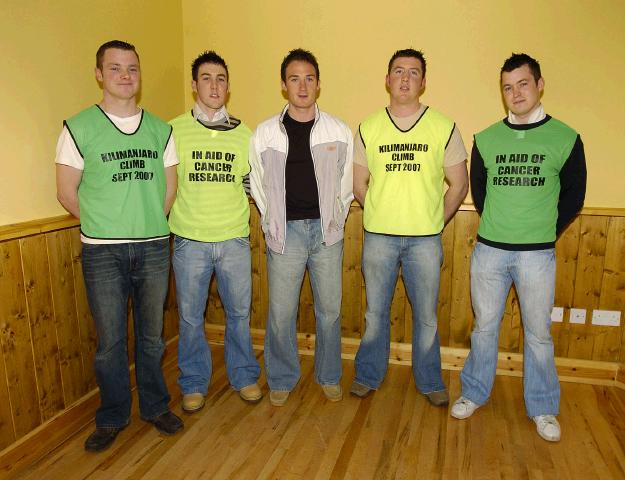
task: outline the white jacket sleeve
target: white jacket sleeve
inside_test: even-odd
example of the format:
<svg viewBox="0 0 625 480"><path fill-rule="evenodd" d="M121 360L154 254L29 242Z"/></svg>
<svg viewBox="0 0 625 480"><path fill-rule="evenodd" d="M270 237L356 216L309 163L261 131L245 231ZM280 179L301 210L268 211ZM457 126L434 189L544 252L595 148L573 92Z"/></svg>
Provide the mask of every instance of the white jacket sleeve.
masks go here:
<svg viewBox="0 0 625 480"><path fill-rule="evenodd" d="M348 142L347 145L345 166L341 182L341 201L343 202L345 217L348 215L351 203L354 198L353 191L353 137L349 128L345 125L345 134Z"/></svg>
<svg viewBox="0 0 625 480"><path fill-rule="evenodd" d="M251 169L249 174L250 182L250 193L256 204L262 216L264 216L266 209L266 197L262 186L263 170L262 163L258 151L259 150L256 144L257 137L257 133L256 131L250 139L249 158L250 167Z"/></svg>

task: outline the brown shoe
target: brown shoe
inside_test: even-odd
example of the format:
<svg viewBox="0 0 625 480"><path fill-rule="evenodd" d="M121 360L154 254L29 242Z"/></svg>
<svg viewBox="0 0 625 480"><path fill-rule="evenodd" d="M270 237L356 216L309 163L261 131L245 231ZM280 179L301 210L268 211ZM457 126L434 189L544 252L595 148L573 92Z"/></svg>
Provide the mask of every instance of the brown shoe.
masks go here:
<svg viewBox="0 0 625 480"><path fill-rule="evenodd" d="M205 403L205 398L202 393L196 392L197 393L185 394L183 395L182 404L182 408L184 412L189 413L194 413L200 411L204 407Z"/></svg>
<svg viewBox="0 0 625 480"><path fill-rule="evenodd" d="M257 383L253 383L244 387L239 390L239 395L241 399L249 403L258 403L262 398L262 392L260 388Z"/></svg>
<svg viewBox="0 0 625 480"><path fill-rule="evenodd" d="M364 398L374 391L374 390L367 386L360 384L356 382L353 382L350 388L350 394L357 397L362 398Z"/></svg>
<svg viewBox="0 0 625 480"><path fill-rule="evenodd" d="M449 402L449 398L448 394L446 390L442 390L438 391L430 392L424 394L430 403L434 406L446 406Z"/></svg>

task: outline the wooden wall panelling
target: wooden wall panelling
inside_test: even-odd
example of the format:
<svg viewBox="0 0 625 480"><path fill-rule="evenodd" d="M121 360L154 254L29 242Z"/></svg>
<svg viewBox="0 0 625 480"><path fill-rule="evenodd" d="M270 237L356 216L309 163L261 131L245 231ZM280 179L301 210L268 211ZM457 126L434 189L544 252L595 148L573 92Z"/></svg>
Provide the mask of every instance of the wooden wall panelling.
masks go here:
<svg viewBox="0 0 625 480"><path fill-rule="evenodd" d="M405 330L407 325L411 325L411 306L405 290L402 273L402 269L400 267L398 274L390 310L390 336L391 342L405 342Z"/></svg>
<svg viewBox="0 0 625 480"><path fill-rule="evenodd" d="M85 390L89 391L97 387L97 383L95 378L94 363L97 337L95 325L91 315L86 295L86 291L82 272L81 257L81 249L80 232L78 228L73 228L70 233L73 262L73 278L76 295L75 299L80 337L80 346L82 354L84 378L85 378Z"/></svg>
<svg viewBox="0 0 625 480"><path fill-rule="evenodd" d="M583 216L581 220L579 249L575 282L573 308L586 309L586 320L584 325L571 324L571 337L569 347L568 356L572 358L591 359L593 350L594 338L594 329L591 323L592 310L598 308L604 259L606 248L606 237L608 221L608 217L595 217Z"/></svg>
<svg viewBox="0 0 625 480"><path fill-rule="evenodd" d="M342 308L341 333L343 337L354 338L361 338L361 286L362 282L361 261L361 257L363 236L362 221L362 209L353 205L350 210L345 229L343 267L342 290Z"/></svg>
<svg viewBox="0 0 625 480"><path fill-rule="evenodd" d="M558 322L552 323L552 335L554 343L554 351L556 357L567 357L569 348L571 332L569 321L569 310L573 304L578 253L580 238L581 219L578 215L561 234L556 243L556 280L554 306L563 307L563 322Z"/></svg>
<svg viewBox="0 0 625 480"><path fill-rule="evenodd" d="M298 332L307 333L315 333L315 323L314 310L313 295L308 271L306 271L301 286L299 308L297 322Z"/></svg>
<svg viewBox="0 0 625 480"><path fill-rule="evenodd" d="M455 225L455 221L453 218L444 228L441 239L443 250L443 264L441 268L438 309L437 313L438 317L438 329L441 345L449 345L450 331L451 298L452 288L453 258L453 248ZM408 335L406 338L411 339Z"/></svg>
<svg viewBox="0 0 625 480"><path fill-rule="evenodd" d="M473 315L470 296L470 260L476 237L479 219L477 212L465 211L460 211L455 215L454 226L454 243L451 297L449 347L469 347L473 319Z"/></svg>
<svg viewBox="0 0 625 480"><path fill-rule="evenodd" d="M70 232L66 229L45 234L50 270L50 280L59 359L64 402L66 408L80 398L86 393L81 351L79 342L80 336L75 301L76 293L74 288Z"/></svg>
<svg viewBox="0 0 625 480"><path fill-rule="evenodd" d="M0 338L6 373L14 430L14 437L7 443L7 439L2 439L3 443L8 444L14 439L18 439L33 429L41 423L41 415L38 398L32 344L20 253L19 239L0 243L0 291L2 296L0 304L0 318L2 322L0 334Z"/></svg>
<svg viewBox="0 0 625 480"><path fill-rule="evenodd" d="M263 283L267 283L264 277L266 273L266 266L263 254L264 250L264 246L263 235L260 222L260 216L255 206L250 204L250 240L251 250L252 292L251 319L250 323L252 328L264 328L265 322L266 312L263 306L267 304L263 300ZM264 288L266 293L266 284Z"/></svg>
<svg viewBox="0 0 625 480"><path fill-rule="evenodd" d="M64 408L64 404L59 355L59 351L52 305L50 278L50 270L47 252L45 235L38 235L24 238L20 240L26 298L27 302L33 352L38 393L39 407L43 421L49 419Z"/></svg>
<svg viewBox="0 0 625 480"><path fill-rule="evenodd" d="M225 311L218 292L218 284L215 272L214 271L209 285L209 291L205 313L205 321L215 324L221 325L225 325Z"/></svg>
<svg viewBox="0 0 625 480"><path fill-rule="evenodd" d="M164 319L163 336L166 342L178 335L179 326L178 311L176 297L175 278L173 270L173 267L170 267L169 286L164 309Z"/></svg>
<svg viewBox="0 0 625 480"><path fill-rule="evenodd" d="M608 361L625 361L625 357L621 356L623 326L625 306L625 217L613 217L609 219L606 250L600 293L599 308L603 310L621 311L621 327L599 326L592 327L597 329L593 351L593 359Z"/></svg>

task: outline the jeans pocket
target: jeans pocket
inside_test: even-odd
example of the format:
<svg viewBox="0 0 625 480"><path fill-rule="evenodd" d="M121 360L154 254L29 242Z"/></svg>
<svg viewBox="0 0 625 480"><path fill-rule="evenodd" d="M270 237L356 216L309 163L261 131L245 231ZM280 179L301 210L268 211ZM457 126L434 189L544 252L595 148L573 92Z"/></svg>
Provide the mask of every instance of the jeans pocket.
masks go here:
<svg viewBox="0 0 625 480"><path fill-rule="evenodd" d="M247 237L236 237L234 240L241 245L249 248L250 247L250 243L249 236Z"/></svg>
<svg viewBox="0 0 625 480"><path fill-rule="evenodd" d="M176 235L174 238L174 253L175 253L183 249L190 241L189 239L182 237Z"/></svg>

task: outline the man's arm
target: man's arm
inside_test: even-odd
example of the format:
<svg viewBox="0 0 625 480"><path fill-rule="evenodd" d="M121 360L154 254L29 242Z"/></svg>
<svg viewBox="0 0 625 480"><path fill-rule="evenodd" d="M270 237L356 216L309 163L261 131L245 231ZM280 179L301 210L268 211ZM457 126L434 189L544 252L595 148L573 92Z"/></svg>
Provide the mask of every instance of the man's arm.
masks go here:
<svg viewBox="0 0 625 480"><path fill-rule="evenodd" d="M249 176L250 182L250 193L261 215L264 215L266 203L266 198L265 193L262 187L262 178L263 174L261 161L255 144L256 131L250 140L249 156L250 170Z"/></svg>
<svg viewBox="0 0 625 480"><path fill-rule="evenodd" d="M584 202L586 187L587 174L584 149L583 143L579 135L569 156L562 168L559 174L560 184L560 192L558 206L558 217L556 227L557 234L561 233L568 224L582 207Z"/></svg>
<svg viewBox="0 0 625 480"><path fill-rule="evenodd" d="M471 180L471 191L474 205L478 214L482 213L484 206L486 195L487 172L484 163L483 159L475 143L474 143L471 154L470 178Z"/></svg>
<svg viewBox="0 0 625 480"><path fill-rule="evenodd" d="M165 168L166 182L166 193L165 198L164 209L165 215L168 215L173 204L176 196L177 186L177 166L173 165Z"/></svg>
<svg viewBox="0 0 625 480"><path fill-rule="evenodd" d="M57 199L68 212L79 219L80 217L80 213L78 195L78 190L82 177L83 171L69 166L56 163L56 170Z"/></svg>
<svg viewBox="0 0 625 480"><path fill-rule="evenodd" d="M370 174L368 167L366 155L366 148L360 133L360 128L354 137L353 146L353 157L354 161L353 176L353 190L354 196L360 205L364 208L365 199L368 189Z"/></svg>
<svg viewBox="0 0 625 480"><path fill-rule="evenodd" d="M340 184L341 192L340 190L341 199L346 219L349 213L351 203L354 198L353 189L353 154L354 148L351 132L347 126L345 126L347 142L346 155L342 178Z"/></svg>
<svg viewBox="0 0 625 480"><path fill-rule="evenodd" d="M355 163L353 169L353 184L354 196L360 205L364 208L365 198L368 190L368 186L370 175L369 169L359 164Z"/></svg>
<svg viewBox="0 0 625 480"><path fill-rule="evenodd" d="M444 213L445 225L449 222L456 212L462 202L465 198L468 192L468 174L466 166L466 161L448 167L444 167L444 171L445 177L449 187L446 192L444 198Z"/></svg>

